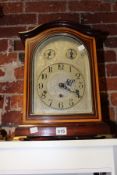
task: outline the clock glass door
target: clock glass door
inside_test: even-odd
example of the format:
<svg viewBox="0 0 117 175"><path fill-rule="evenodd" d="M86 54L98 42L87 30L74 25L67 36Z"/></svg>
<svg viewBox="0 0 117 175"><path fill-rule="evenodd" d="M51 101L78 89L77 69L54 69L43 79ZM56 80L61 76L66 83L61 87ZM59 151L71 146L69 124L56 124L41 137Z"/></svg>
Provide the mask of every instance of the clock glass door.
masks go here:
<svg viewBox="0 0 117 175"><path fill-rule="evenodd" d="M79 39L73 35L64 33L58 33L49 36L49 37L44 38L34 47L32 56L31 61L31 82L30 80L31 101L30 105L31 113L35 115L65 115L80 114L81 116L84 114L94 114L94 109L92 93L91 72L90 58L90 54L87 47L84 42Z"/></svg>

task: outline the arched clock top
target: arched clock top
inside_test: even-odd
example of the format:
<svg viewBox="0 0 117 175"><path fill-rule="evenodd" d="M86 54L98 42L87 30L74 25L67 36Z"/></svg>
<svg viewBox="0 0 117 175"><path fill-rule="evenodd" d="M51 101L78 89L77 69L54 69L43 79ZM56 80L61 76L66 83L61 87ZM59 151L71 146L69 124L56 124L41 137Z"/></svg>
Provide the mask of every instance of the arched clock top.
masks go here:
<svg viewBox="0 0 117 175"><path fill-rule="evenodd" d="M66 21L58 20L57 21L47 22L49 23L42 24L28 31L19 32L19 35L22 41L25 42L26 39L29 38L33 37L46 30L50 28L68 27L69 28L76 30L84 34L85 35L93 36L93 37L97 38L98 35L98 38L100 34L99 31L95 31L90 28L89 26L80 24L79 23L75 23L70 21Z"/></svg>
<svg viewBox="0 0 117 175"><path fill-rule="evenodd" d="M92 125L95 123L97 128L97 125L102 127L103 120L101 112L101 107L99 87L98 72L97 60L96 51L96 39L97 33L92 31L89 27L77 24L67 21L56 21L48 23L39 26L30 31L24 32L19 33L21 38L25 44L25 64L24 87L24 101L23 122L26 124L34 124L45 127L54 127L63 126L72 128L72 135L74 135L74 124L77 128L82 123L84 127L88 125L88 129L82 130L82 127L80 127L80 134L83 135L91 134L94 130L95 126ZM97 129L95 133L98 133Z"/></svg>

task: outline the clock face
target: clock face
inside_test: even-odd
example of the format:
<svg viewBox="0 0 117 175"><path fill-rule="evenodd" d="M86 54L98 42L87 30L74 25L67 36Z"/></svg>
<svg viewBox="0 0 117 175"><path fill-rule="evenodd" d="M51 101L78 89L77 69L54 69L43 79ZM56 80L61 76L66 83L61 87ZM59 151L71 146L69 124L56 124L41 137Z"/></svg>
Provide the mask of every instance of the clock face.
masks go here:
<svg viewBox="0 0 117 175"><path fill-rule="evenodd" d="M32 114L39 115L52 115L83 114L87 113L88 114L92 114L93 112L92 86L91 82L90 63L89 65L90 56L87 49L85 45L81 40L70 34L62 33L57 34L53 34L39 42L36 47L33 51L33 56L32 54L33 59L32 66L31 71L32 69L31 90L31 95L32 103L30 104L32 112Z"/></svg>
<svg viewBox="0 0 117 175"><path fill-rule="evenodd" d="M85 81L81 73L77 68L70 64L62 63L57 63L50 65L42 70L42 71L39 75L37 83L37 88L39 97L42 103L43 103L49 107L54 109L61 110L72 108L81 100L84 94L85 86Z"/></svg>

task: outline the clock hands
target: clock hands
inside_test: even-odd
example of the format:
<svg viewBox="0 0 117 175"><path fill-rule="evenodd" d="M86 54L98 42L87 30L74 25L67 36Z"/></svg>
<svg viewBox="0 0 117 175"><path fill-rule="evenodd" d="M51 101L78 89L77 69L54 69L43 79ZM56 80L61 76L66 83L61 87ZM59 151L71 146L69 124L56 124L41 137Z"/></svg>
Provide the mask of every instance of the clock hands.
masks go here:
<svg viewBox="0 0 117 175"><path fill-rule="evenodd" d="M68 87L67 87L65 83L59 83L59 87L67 90L71 92L71 89Z"/></svg>
<svg viewBox="0 0 117 175"><path fill-rule="evenodd" d="M72 85L75 81L75 79L72 80L68 79L67 78L66 85L71 86L72 86Z"/></svg>
<svg viewBox="0 0 117 175"><path fill-rule="evenodd" d="M78 97L79 99L80 97L79 90L76 89L75 91L71 90L67 85L69 84L67 84L67 80L66 83L59 83L59 87L64 89L72 93L75 93ZM75 80L72 82L72 80L70 81L73 83ZM70 87L72 84L69 85Z"/></svg>

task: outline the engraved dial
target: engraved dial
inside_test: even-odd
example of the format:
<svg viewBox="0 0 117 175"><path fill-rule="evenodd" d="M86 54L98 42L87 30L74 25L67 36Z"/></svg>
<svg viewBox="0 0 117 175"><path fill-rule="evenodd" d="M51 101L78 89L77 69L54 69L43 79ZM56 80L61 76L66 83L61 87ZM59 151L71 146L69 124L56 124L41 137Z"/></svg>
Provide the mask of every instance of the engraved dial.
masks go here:
<svg viewBox="0 0 117 175"><path fill-rule="evenodd" d="M45 58L50 59L54 58L55 54L55 51L53 49L49 49L44 52L44 56Z"/></svg>
<svg viewBox="0 0 117 175"><path fill-rule="evenodd" d="M72 59L76 58L77 54L77 51L75 49L69 48L71 49L68 49L66 54L67 58Z"/></svg>
<svg viewBox="0 0 117 175"><path fill-rule="evenodd" d="M34 69L32 69L32 99L34 102L32 106L32 111L38 115L60 115L75 114L93 113L93 105L91 89L91 80L89 60L89 56L88 51L84 44L78 39L73 36L68 34L60 33L60 34L51 36L43 40L43 42L39 43L35 49L34 56L34 61L32 65L34 65Z"/></svg>
<svg viewBox="0 0 117 175"><path fill-rule="evenodd" d="M85 83L84 79L82 75L78 69L72 65L64 63L55 63L57 64L53 64L45 68L40 74L38 78L37 85L38 94L41 101L51 108L62 110L69 108L71 108L79 102L82 98L84 93L85 87Z"/></svg>

